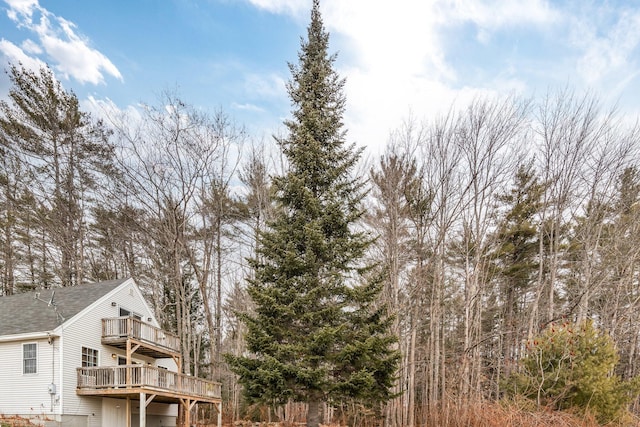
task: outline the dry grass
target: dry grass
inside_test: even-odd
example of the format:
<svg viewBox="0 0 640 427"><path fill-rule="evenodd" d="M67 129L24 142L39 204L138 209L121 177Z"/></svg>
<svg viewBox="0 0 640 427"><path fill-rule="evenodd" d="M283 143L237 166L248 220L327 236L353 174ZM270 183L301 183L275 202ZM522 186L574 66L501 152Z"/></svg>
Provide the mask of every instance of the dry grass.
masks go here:
<svg viewBox="0 0 640 427"><path fill-rule="evenodd" d="M580 415L559 411L536 410L518 405L517 402L503 403L488 402L463 405L450 405L426 417L428 421L421 427L601 427L593 417ZM610 426L640 427L639 419L630 418Z"/></svg>
<svg viewBox="0 0 640 427"><path fill-rule="evenodd" d="M472 403L463 405L451 403L442 406L436 410L422 416L416 427L602 427L593 417L558 411L536 409L530 402L525 401L519 402L514 401L510 402L492 402ZM297 427L304 426L304 424L275 423L260 423L236 421L228 427ZM606 427L640 427L640 419L630 415L625 421L607 425ZM378 418L366 417L354 427L373 427L383 425ZM323 427L347 427L344 423Z"/></svg>
<svg viewBox="0 0 640 427"><path fill-rule="evenodd" d="M5 416L0 414L0 427L38 427L38 425L31 422L25 418L14 416Z"/></svg>
<svg viewBox="0 0 640 427"><path fill-rule="evenodd" d="M461 406L450 406L434 413L429 414L425 427L506 427L511 426L516 427L598 427L597 423L591 419L581 419L568 413L545 411L529 411L513 406L507 406L494 403L472 404Z"/></svg>

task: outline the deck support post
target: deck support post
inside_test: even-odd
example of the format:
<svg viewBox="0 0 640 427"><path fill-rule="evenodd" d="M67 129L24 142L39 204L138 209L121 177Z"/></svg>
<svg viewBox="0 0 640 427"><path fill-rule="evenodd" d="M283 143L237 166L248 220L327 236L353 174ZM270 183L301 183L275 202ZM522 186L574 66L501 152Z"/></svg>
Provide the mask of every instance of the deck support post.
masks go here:
<svg viewBox="0 0 640 427"><path fill-rule="evenodd" d="M191 421L190 419L191 411L198 402L198 400L192 400L188 398L180 398L180 405L179 409L183 416L182 417L181 427L189 427ZM196 416L196 422L197 420L197 414Z"/></svg>
<svg viewBox="0 0 640 427"><path fill-rule="evenodd" d="M216 404L217 414L217 427L222 427L222 402Z"/></svg>
<svg viewBox="0 0 640 427"><path fill-rule="evenodd" d="M146 398L146 393L140 391L139 417L139 427L146 427L146 407L147 403Z"/></svg>
<svg viewBox="0 0 640 427"><path fill-rule="evenodd" d="M189 427L190 425L190 416L191 410L190 405L190 401L189 399L185 399L184 408L185 406L184 410L185 414L184 419L185 422L184 427Z"/></svg>
<svg viewBox="0 0 640 427"><path fill-rule="evenodd" d="M125 411L126 423L126 427L131 427L131 418L132 414L131 407L131 401L129 396L127 396L126 400Z"/></svg>

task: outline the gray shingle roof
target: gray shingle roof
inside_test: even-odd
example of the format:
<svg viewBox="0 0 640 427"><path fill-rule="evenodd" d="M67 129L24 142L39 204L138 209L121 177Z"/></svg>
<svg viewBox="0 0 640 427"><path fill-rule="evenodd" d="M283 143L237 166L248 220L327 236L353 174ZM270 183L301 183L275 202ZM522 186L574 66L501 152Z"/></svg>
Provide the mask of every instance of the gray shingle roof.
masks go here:
<svg viewBox="0 0 640 427"><path fill-rule="evenodd" d="M51 331L62 323L62 319L69 320L85 308L129 279L122 279L62 288L45 289L37 291L0 297L0 336L34 332ZM54 291L53 305L48 305Z"/></svg>

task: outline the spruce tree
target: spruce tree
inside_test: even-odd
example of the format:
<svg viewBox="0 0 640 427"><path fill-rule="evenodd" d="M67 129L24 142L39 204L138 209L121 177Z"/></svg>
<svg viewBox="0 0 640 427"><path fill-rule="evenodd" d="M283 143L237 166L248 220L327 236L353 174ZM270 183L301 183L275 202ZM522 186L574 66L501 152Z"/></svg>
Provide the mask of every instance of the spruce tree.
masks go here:
<svg viewBox="0 0 640 427"><path fill-rule="evenodd" d="M249 282L248 291L255 305L254 314L245 316L247 346L252 355L247 357L226 357L232 368L239 376L248 400L278 405L291 401L308 403L307 425L319 426L322 403L354 399L361 403L373 405L389 398L399 355L391 348L396 339L389 333L390 320L378 299L383 281L374 266L366 265L363 257L372 240L358 225L363 216L362 201L365 194L364 181L351 175L362 151L346 143L342 120L345 107L344 82L333 69L336 56L328 54L329 35L323 27L318 0L313 1L307 41L302 40L298 65L290 65L292 77L287 87L293 106L293 118L285 122L289 134L277 141L288 162L287 172L273 180L277 212L268 229L260 234L256 258L250 260L255 274Z"/></svg>

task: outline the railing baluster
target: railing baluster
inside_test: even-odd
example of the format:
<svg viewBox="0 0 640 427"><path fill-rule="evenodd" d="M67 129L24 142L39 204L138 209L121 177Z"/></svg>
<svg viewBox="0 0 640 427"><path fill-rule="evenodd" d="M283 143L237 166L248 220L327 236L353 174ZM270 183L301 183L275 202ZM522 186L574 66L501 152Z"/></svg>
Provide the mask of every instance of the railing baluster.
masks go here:
<svg viewBox="0 0 640 427"><path fill-rule="evenodd" d="M211 381L169 371L151 365L123 365L125 366L77 368L77 380L78 388L96 389L120 387L129 385L137 387L151 387L162 390L166 390L183 394L217 398L221 398L221 384ZM126 383L126 369L132 369L131 384Z"/></svg>
<svg viewBox="0 0 640 427"><path fill-rule="evenodd" d="M102 339L108 341L121 339L127 337L131 337L145 341L161 347L166 348L174 352L180 352L180 341L177 336L133 317L123 316L122 317L102 319Z"/></svg>

